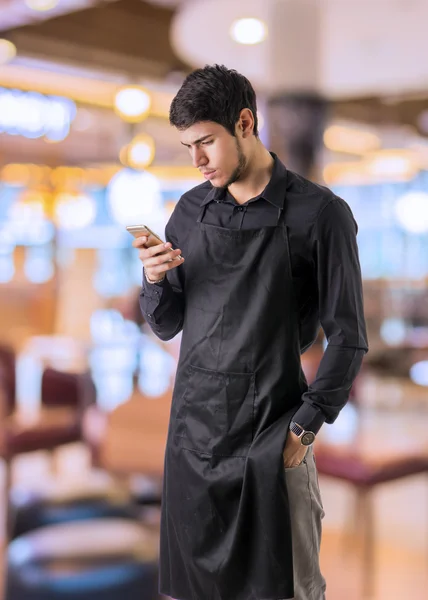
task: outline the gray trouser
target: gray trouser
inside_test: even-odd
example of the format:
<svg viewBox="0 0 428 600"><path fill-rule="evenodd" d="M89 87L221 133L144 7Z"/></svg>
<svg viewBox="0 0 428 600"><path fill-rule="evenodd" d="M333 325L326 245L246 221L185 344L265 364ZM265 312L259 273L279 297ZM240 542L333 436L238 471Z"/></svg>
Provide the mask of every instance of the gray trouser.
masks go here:
<svg viewBox="0 0 428 600"><path fill-rule="evenodd" d="M295 600L325 600L325 594L326 584L320 570L319 560L321 537L321 522L324 514L318 482L318 477L312 448L310 447L303 462L297 467L285 469L286 481L289 498L292 536Z"/></svg>

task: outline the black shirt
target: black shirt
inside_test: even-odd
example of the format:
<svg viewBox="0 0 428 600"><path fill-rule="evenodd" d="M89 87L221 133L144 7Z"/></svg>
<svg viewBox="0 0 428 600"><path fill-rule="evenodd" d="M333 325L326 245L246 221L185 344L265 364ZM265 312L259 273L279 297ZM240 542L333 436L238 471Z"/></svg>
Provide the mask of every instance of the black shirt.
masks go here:
<svg viewBox="0 0 428 600"><path fill-rule="evenodd" d="M250 229L277 225L278 209L283 209L288 230L293 281L299 312L300 339L302 353L315 341L321 324L328 342L316 377L302 398L302 404L293 417L304 429L317 433L324 421L333 422L348 399L350 388L361 366L363 356L368 348L363 306L361 273L356 239L357 227L349 205L326 188L315 184L286 169L274 154L274 166L270 181L262 193L240 206L227 190L213 187L208 181L184 194L177 204L166 228L166 238L176 248L180 248L185 259L187 245L201 210L205 206L204 223L232 229ZM170 272L161 284L150 284L143 278L143 287L140 297L140 305L144 316L156 335L164 340L173 338L182 328L184 295L180 266Z"/></svg>

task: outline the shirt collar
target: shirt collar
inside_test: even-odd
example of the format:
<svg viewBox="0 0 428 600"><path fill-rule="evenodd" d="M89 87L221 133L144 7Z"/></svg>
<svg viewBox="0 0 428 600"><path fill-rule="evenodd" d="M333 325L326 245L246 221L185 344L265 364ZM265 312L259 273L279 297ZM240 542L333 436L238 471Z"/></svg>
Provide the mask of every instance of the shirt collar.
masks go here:
<svg viewBox="0 0 428 600"><path fill-rule="evenodd" d="M269 182L261 194L260 194L255 198L263 198L275 206L282 209L284 205L285 194L287 179L287 170L285 166L273 152L271 152L274 162L271 178ZM200 205L204 206L213 201L221 202L225 200L228 189L212 187Z"/></svg>

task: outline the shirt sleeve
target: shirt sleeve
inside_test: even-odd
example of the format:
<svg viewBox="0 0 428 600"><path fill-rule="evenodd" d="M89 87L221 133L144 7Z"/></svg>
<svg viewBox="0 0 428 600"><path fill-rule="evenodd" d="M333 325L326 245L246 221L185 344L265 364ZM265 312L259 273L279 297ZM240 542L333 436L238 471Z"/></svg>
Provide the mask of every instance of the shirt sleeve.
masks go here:
<svg viewBox="0 0 428 600"><path fill-rule="evenodd" d="M184 298L181 265L167 273L164 280L158 283L151 284L147 280L143 272L143 282L139 300L140 308L145 319L157 337L164 341L170 340L182 330L184 317ZM165 234L166 240L172 244L173 248L178 248L178 242L174 233L173 220L174 212L167 226Z"/></svg>
<svg viewBox="0 0 428 600"><path fill-rule="evenodd" d="M317 271L318 299L320 322L328 343L314 381L302 397L302 404L292 419L305 429L317 433L324 422L333 423L348 400L350 390L361 366L364 354L368 351L368 347L363 304L362 281L356 236L358 229L349 206L339 198L335 198L326 205L318 216L313 232L313 250Z"/></svg>

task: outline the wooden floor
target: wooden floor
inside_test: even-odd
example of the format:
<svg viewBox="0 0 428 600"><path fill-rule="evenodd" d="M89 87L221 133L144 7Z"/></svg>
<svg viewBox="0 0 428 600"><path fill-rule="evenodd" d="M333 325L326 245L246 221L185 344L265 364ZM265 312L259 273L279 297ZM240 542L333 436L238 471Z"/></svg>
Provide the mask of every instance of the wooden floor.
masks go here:
<svg viewBox="0 0 428 600"><path fill-rule="evenodd" d="M380 543L377 547L376 556L377 562L375 591L370 600L426 600L428 596L428 549L424 551L412 551L396 546ZM327 581L327 600L366 600L362 590L362 576L359 550L356 544L350 546L344 551L342 535L334 530L324 529L321 558L323 573Z"/></svg>
<svg viewBox="0 0 428 600"><path fill-rule="evenodd" d="M385 486L375 497L376 516L375 521L377 537L376 554L376 578L375 593L370 600L428 600L428 477L416 477L404 482ZM340 483L321 479L320 483L326 515L324 525L321 562L324 575L327 580L327 600L367 600L362 591L362 568L361 553L355 539L345 539L343 533L345 526L352 515L352 492ZM15 481L18 486L34 486L52 476L45 454L38 454L17 459L15 466ZM62 450L59 456L59 476L68 480L90 477L89 459L86 449L79 445Z"/></svg>
<svg viewBox="0 0 428 600"><path fill-rule="evenodd" d="M374 561L375 579L374 592L370 600L428 600L428 473L379 486L373 493L374 519L373 529L376 545ZM357 532L362 529L362 523L355 521L354 500L354 491L343 483L320 477L320 483L325 513L321 559L323 571L327 581L327 600L369 600L363 593L363 553L360 540L344 535L352 524ZM428 413L425 409L418 411L379 411L367 415L366 431L361 437L364 445L377 456L387 444L398 452L418 438L428 441Z"/></svg>

